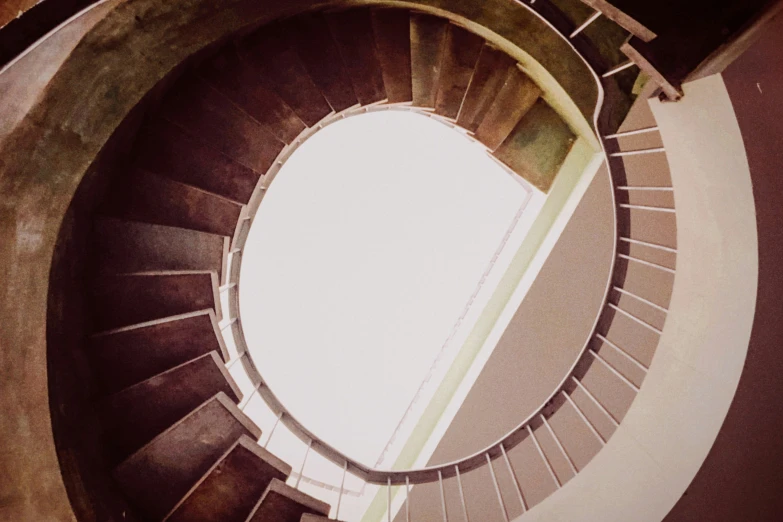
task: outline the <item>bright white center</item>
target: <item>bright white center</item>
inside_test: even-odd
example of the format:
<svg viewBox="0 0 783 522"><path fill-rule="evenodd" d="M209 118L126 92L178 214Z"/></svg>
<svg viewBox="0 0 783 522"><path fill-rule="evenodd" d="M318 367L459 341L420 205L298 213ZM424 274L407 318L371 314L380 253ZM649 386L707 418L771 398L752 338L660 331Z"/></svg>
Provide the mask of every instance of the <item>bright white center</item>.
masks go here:
<svg viewBox="0 0 783 522"><path fill-rule="evenodd" d="M459 133L423 115L397 110L356 115L328 126L306 141L284 165L265 197L243 252L240 298L243 327L255 365L279 399L306 428L348 456L373 466L475 289L527 192L488 156L484 150Z"/></svg>

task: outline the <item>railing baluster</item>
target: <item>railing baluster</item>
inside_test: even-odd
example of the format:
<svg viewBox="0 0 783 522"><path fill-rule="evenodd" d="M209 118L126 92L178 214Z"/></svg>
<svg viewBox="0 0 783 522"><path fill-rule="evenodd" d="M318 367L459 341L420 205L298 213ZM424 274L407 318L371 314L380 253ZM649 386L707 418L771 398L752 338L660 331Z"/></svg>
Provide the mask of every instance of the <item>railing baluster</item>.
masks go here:
<svg viewBox="0 0 783 522"><path fill-rule="evenodd" d="M609 70L602 75L603 78L607 78L624 70L634 66L636 64L632 61L628 61Z"/></svg>
<svg viewBox="0 0 783 522"><path fill-rule="evenodd" d="M602 435L598 431L589 419L585 415L568 393L563 391L561 392L565 397L566 399L571 405L575 410L579 416L603 446L606 442Z"/></svg>
<svg viewBox="0 0 783 522"><path fill-rule="evenodd" d="M660 129L656 126L627 131L621 132L604 136L605 139L615 139L646 133L658 131Z"/></svg>
<svg viewBox="0 0 783 522"><path fill-rule="evenodd" d="M623 185L615 187L617 190L626 191L652 191L669 192L673 192L673 187L663 186L633 186Z"/></svg>
<svg viewBox="0 0 783 522"><path fill-rule="evenodd" d="M656 147L654 148L645 149L641 149L626 151L621 151L615 152L610 154L611 157L621 157L639 155L657 153L661 153L665 152L665 147Z"/></svg>
<svg viewBox="0 0 783 522"><path fill-rule="evenodd" d="M572 376L572 379L577 385L606 415L610 420L615 427L619 427L619 422L615 418L603 405L579 380Z"/></svg>
<svg viewBox="0 0 783 522"><path fill-rule="evenodd" d="M392 511L391 498L391 477L387 477L387 522L391 522L392 518L391 511Z"/></svg>
<svg viewBox="0 0 783 522"><path fill-rule="evenodd" d="M240 411L244 412L245 409L249 404L252 399L258 392L260 388L260 387L264 384L260 383L259 384L255 386L252 392L248 395L247 400L243 400L241 404L239 406Z"/></svg>
<svg viewBox="0 0 783 522"><path fill-rule="evenodd" d="M439 469L438 474L440 491L442 508L443 516L443 521L448 522L448 518L447 507L446 503L444 486L443 481L442 473Z"/></svg>
<svg viewBox="0 0 783 522"><path fill-rule="evenodd" d="M410 481L408 476L406 476L406 493L405 500L406 518L406 522L410 522L410 508L409 499Z"/></svg>
<svg viewBox="0 0 783 522"><path fill-rule="evenodd" d="M295 484L295 489L298 489L302 478L305 467L313 441L312 438L309 442L300 468L298 477Z"/></svg>
<svg viewBox="0 0 783 522"><path fill-rule="evenodd" d="M527 507L526 502L523 495L522 490L517 477L513 468L503 443L501 443L500 448L503 456L510 475L515 485L522 508L522 513L527 512Z"/></svg>
<svg viewBox="0 0 783 522"><path fill-rule="evenodd" d="M641 210L657 212L670 213L676 213L675 208L663 207L651 206L647 205L629 204L622 203L617 206L627 209L636 210Z"/></svg>
<svg viewBox="0 0 783 522"><path fill-rule="evenodd" d="M348 465L347 459L344 464L343 472L341 482L340 489L337 502L335 516L335 520L339 520L339 515L341 504L342 499L344 492L344 487L347 473Z"/></svg>
<svg viewBox="0 0 783 522"><path fill-rule="evenodd" d="M572 472L575 477L578 471L573 461L570 456L565 449L556 433L554 431L545 416L542 413L540 416L545 426L563 455L566 459Z"/></svg>
<svg viewBox="0 0 783 522"><path fill-rule="evenodd" d="M636 384L631 381L611 365L597 352L592 349L588 349L589 353L613 374L634 390L634 391L639 392L639 388Z"/></svg>
<svg viewBox="0 0 783 522"><path fill-rule="evenodd" d="M620 237L619 239L624 242L632 244L636 244L676 254L677 253L677 249L649 242L631 238L625 237Z"/></svg>
<svg viewBox="0 0 783 522"><path fill-rule="evenodd" d="M641 264L667 272L672 274L676 274L675 270L661 265L640 259L624 254L618 254L618 257Z"/></svg>
<svg viewBox="0 0 783 522"><path fill-rule="evenodd" d="M493 483L496 492L503 517L505 522L509 522L509 518L505 504L503 500L501 492L493 466L491 460L489 453L486 453L485 456L488 466L490 470Z"/></svg>
<svg viewBox="0 0 783 522"><path fill-rule="evenodd" d="M543 450L534 432L528 423L526 428L539 454L544 462L547 469L557 488L561 488L561 483Z"/></svg>
<svg viewBox="0 0 783 522"><path fill-rule="evenodd" d="M614 286L613 289L618 292L633 298L638 301L643 303L664 313L668 313L668 309L665 308L653 302L648 300L620 287Z"/></svg>
<svg viewBox="0 0 783 522"><path fill-rule="evenodd" d="M646 322L632 314L622 309L618 306L612 303L607 303L609 307L615 310L633 321L658 334L661 335L662 331L656 327Z"/></svg>
<svg viewBox="0 0 783 522"><path fill-rule="evenodd" d="M456 464L454 467L458 485L462 507L465 522L469 522L469 518L466 503L461 476L459 470L459 468Z"/></svg>
<svg viewBox="0 0 783 522"><path fill-rule="evenodd" d="M592 15L584 22L571 33L569 37L572 39L584 30L591 24L600 17L602 13L599 11L594 11L596 12Z"/></svg>
<svg viewBox="0 0 783 522"><path fill-rule="evenodd" d="M617 345L615 344L599 333L596 332L596 337L604 343L613 348L640 369L646 373L648 368L639 361Z"/></svg>
<svg viewBox="0 0 783 522"><path fill-rule="evenodd" d="M280 421L283 415L282 411L278 415L276 420L271 430L270 431L269 435L263 446L265 448L266 448L271 440Z"/></svg>

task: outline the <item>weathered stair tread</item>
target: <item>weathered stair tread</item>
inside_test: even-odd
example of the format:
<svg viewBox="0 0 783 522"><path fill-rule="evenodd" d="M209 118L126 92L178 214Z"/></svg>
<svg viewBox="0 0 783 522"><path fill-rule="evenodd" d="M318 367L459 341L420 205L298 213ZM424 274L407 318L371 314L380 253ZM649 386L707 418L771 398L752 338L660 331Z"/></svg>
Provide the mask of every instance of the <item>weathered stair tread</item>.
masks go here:
<svg viewBox="0 0 783 522"><path fill-rule="evenodd" d="M117 179L110 193L100 207L100 211L108 215L129 220L182 228L226 236L233 236L243 208L241 204L195 187L136 168L121 178Z"/></svg>
<svg viewBox="0 0 783 522"><path fill-rule="evenodd" d="M543 191L548 192L561 166L572 147L576 137L574 133L556 112L544 101L544 100L539 99L525 116L521 119L512 132L494 154L501 161L521 176Z"/></svg>
<svg viewBox="0 0 783 522"><path fill-rule="evenodd" d="M283 23L262 27L240 43L238 49L241 57L258 70L260 80L264 83L286 102L307 126L312 127L333 111L308 73L295 50L288 46L286 36L291 28Z"/></svg>
<svg viewBox="0 0 783 522"><path fill-rule="evenodd" d="M237 403L241 400L242 394L226 368L217 352L213 351L143 381L107 397L101 406L101 415L106 429L116 449L116 456L121 459L134 452L207 399L219 392L224 392Z"/></svg>
<svg viewBox="0 0 783 522"><path fill-rule="evenodd" d="M363 105L373 104L385 100L386 95L381 66L377 54L369 9L352 9L343 11L328 13L327 18L333 35L349 76L352 82L357 99Z"/></svg>
<svg viewBox="0 0 783 522"><path fill-rule="evenodd" d="M235 49L229 47L201 65L198 70L199 75L262 125L281 142L288 144L294 141L299 134L308 127L283 99L259 80L258 71L239 57Z"/></svg>
<svg viewBox="0 0 783 522"><path fill-rule="evenodd" d="M161 118L156 118L148 123L139 131L134 147L133 157L137 165L156 174L214 193L239 203L247 204L260 177L259 173L233 160L224 154L187 135L181 127Z"/></svg>
<svg viewBox="0 0 783 522"><path fill-rule="evenodd" d="M476 138L493 151L497 149L509 135L523 116L529 111L541 94L540 90L525 73L517 67L511 67L506 78L492 105L487 112L476 132Z"/></svg>
<svg viewBox="0 0 783 522"><path fill-rule="evenodd" d="M514 60L505 53L485 43L481 51L460 109L457 119L457 123L464 128L472 132L476 131L492 105L507 76L509 69L515 65Z"/></svg>
<svg viewBox="0 0 783 522"><path fill-rule="evenodd" d="M98 272L112 274L160 270L205 270L218 272L222 284L226 277L226 264L230 241L229 237L180 228L125 220L107 217L98 217L93 224L92 244L97 255L96 266Z"/></svg>
<svg viewBox="0 0 783 522"><path fill-rule="evenodd" d="M257 502L273 479L285 481L291 472L291 467L258 445L255 440L243 435L204 476L188 493L164 520L168 522L244 522Z"/></svg>
<svg viewBox="0 0 783 522"><path fill-rule="evenodd" d="M246 521L248 522L299 522L303 514L328 515L330 509L329 505L297 490L274 478Z"/></svg>
<svg viewBox="0 0 783 522"><path fill-rule="evenodd" d="M296 17L291 22L292 30L289 36L289 42L295 49L312 79L335 112L339 112L359 103L352 84L350 76L346 70L337 45L333 38L330 28L322 13L310 13Z"/></svg>
<svg viewBox="0 0 783 522"><path fill-rule="evenodd" d="M377 54L383 74L383 79L388 103L405 103L413 101L411 73L410 15L408 11L403 9L374 9L371 14L373 29L375 36Z"/></svg>
<svg viewBox="0 0 783 522"><path fill-rule="evenodd" d="M426 14L412 13L410 17L411 58L413 106L427 108L435 108L442 57L446 34L449 23L442 18Z"/></svg>
<svg viewBox="0 0 783 522"><path fill-rule="evenodd" d="M265 173L274 162L284 145L265 129L262 125L236 106L232 101L207 83L195 73L188 73L181 78L170 92L166 95L161 104L161 114L167 119L179 125L192 137L219 150L236 161L261 174Z"/></svg>
<svg viewBox="0 0 783 522"><path fill-rule="evenodd" d="M449 24L445 42L435 107L435 113L452 119L456 119L475 67L483 46L484 40L479 36L453 24Z"/></svg>
<svg viewBox="0 0 783 522"><path fill-rule="evenodd" d="M203 310L195 312L179 315L103 332L89 337L88 352L94 370L107 394L114 393L214 351L219 353L224 361L228 361L229 355L219 330L216 318L212 310Z"/></svg>
<svg viewBox="0 0 783 522"><path fill-rule="evenodd" d="M117 466L114 471L114 476L124 494L139 513L153 521L160 521L183 497L235 443L242 435L258 439L261 432L232 402L226 395L220 393L208 398L192 408L176 422Z"/></svg>
<svg viewBox="0 0 783 522"><path fill-rule="evenodd" d="M96 330L101 331L206 309L213 309L218 322L222 317L219 294L219 283L217 273L213 271L157 271L114 275L107 275L96 278L91 284L91 294Z"/></svg>

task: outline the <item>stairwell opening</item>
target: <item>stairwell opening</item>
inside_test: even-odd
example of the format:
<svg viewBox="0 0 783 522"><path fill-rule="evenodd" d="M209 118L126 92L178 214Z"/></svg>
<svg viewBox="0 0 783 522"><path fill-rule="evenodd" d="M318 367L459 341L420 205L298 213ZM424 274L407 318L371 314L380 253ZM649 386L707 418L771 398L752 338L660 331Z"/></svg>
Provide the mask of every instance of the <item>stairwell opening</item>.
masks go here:
<svg viewBox="0 0 783 522"><path fill-rule="evenodd" d="M455 356L502 277L531 220L521 216L538 211L545 196L501 166L464 133L423 113L406 110L384 110L344 118L318 131L291 155L265 194L244 247L239 290L240 309L246 341L253 360L271 390L294 417L318 437L350 457L371 466L391 467ZM301 462L305 444L281 426L268 447L289 462ZM304 476L339 485L339 469L313 454ZM268 421L273 416L260 396L247 403L245 413Z"/></svg>

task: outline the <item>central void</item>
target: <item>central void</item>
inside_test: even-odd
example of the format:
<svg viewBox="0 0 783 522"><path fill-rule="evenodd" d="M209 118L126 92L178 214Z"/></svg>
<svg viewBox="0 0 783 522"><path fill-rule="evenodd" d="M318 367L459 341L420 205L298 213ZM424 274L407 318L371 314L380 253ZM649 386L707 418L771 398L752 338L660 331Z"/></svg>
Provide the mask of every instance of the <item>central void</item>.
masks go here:
<svg viewBox="0 0 783 522"><path fill-rule="evenodd" d="M240 293L242 323L251 355L257 368L279 399L306 428L350 457L373 467L466 305L528 192L468 137L424 115L396 110L355 115L328 126L306 141L284 165L262 201L243 253Z"/></svg>

